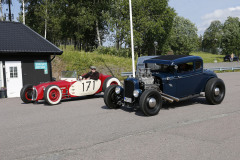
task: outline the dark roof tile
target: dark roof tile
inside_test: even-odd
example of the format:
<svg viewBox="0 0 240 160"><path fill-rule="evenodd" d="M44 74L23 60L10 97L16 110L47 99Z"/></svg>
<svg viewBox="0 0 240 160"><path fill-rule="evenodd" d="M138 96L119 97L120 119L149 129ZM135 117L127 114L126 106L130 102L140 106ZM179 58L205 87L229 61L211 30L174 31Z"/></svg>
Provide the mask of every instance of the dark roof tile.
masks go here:
<svg viewBox="0 0 240 160"><path fill-rule="evenodd" d="M58 48L50 42L34 31L30 28L23 24L18 22L0 22L0 54L3 53L30 53L37 53L52 54L56 54L60 55L64 52Z"/></svg>

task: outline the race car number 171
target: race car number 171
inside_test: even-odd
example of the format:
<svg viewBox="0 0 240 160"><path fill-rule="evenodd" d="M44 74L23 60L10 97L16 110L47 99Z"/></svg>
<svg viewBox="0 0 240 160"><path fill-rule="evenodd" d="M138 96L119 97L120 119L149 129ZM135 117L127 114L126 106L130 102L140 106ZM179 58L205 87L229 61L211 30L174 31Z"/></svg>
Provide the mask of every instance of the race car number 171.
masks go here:
<svg viewBox="0 0 240 160"><path fill-rule="evenodd" d="M80 96L95 94L99 89L101 85L101 80L81 80L83 81L78 81L75 83L69 88L69 92L71 95Z"/></svg>

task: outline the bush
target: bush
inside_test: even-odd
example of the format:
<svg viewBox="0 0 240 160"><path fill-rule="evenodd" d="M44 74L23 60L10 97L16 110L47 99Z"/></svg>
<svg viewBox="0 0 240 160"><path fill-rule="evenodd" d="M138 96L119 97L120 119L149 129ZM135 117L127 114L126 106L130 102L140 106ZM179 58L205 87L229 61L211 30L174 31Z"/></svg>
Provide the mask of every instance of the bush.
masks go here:
<svg viewBox="0 0 240 160"><path fill-rule="evenodd" d="M122 49L118 50L114 47L106 47L100 46L102 47L98 47L95 51L99 53L100 54L112 55L122 57L130 57L131 55L130 51L128 50L130 49Z"/></svg>

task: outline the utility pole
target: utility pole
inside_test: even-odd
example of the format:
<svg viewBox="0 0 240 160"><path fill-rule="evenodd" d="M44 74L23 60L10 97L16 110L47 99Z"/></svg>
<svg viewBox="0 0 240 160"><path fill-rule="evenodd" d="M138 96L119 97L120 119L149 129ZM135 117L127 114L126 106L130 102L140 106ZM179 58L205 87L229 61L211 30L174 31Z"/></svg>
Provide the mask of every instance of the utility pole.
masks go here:
<svg viewBox="0 0 240 160"><path fill-rule="evenodd" d="M25 5L24 0L22 0L23 12L23 23L25 26Z"/></svg>

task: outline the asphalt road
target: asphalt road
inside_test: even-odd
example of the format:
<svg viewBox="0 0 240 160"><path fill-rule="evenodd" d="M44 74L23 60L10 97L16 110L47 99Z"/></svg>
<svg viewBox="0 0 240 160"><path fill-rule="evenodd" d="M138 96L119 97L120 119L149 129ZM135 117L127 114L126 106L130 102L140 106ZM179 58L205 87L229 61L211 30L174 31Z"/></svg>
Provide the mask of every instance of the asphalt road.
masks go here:
<svg viewBox="0 0 240 160"><path fill-rule="evenodd" d="M125 108L117 110L111 110L106 108L103 101L102 95L90 99L86 97L69 101L65 101L58 105L54 106L48 106L43 103L35 104L23 104L19 98L7 99L0 99L0 160L81 160L110 160L117 159L126 160L131 159L144 160L148 159L153 160L240 160L240 107L239 103L240 79L240 72L234 73L222 73L217 75L224 80L227 91L226 96L222 104L218 105L208 105L204 98L198 98L179 103L172 104L163 108L156 117L146 117L139 111L132 111Z"/></svg>

